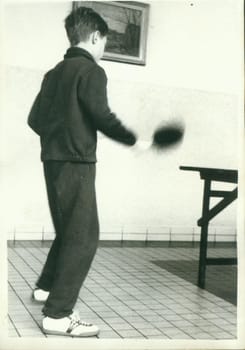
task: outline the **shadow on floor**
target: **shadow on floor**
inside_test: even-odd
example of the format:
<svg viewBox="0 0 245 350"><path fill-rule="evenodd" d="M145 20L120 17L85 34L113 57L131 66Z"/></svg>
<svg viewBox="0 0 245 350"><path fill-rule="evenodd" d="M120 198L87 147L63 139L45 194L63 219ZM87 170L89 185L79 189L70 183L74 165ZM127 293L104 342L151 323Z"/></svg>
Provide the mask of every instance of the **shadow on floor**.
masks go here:
<svg viewBox="0 0 245 350"><path fill-rule="evenodd" d="M235 305L237 304L237 267L232 265L209 265L206 269L206 283L205 290ZM179 277L197 286L198 270L198 261L174 260L157 260L151 262L158 266Z"/></svg>

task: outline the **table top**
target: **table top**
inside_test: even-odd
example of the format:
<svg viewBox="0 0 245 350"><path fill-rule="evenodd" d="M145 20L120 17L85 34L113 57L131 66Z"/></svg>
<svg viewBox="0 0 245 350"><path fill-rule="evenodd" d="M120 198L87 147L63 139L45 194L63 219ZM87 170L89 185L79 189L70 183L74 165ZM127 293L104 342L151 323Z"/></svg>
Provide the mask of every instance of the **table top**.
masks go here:
<svg viewBox="0 0 245 350"><path fill-rule="evenodd" d="M202 167L184 166L180 166L181 171L182 170L193 171L198 171L200 174L201 179L206 179L216 181L229 182L233 183L237 183L238 179L238 171L233 169L210 168Z"/></svg>

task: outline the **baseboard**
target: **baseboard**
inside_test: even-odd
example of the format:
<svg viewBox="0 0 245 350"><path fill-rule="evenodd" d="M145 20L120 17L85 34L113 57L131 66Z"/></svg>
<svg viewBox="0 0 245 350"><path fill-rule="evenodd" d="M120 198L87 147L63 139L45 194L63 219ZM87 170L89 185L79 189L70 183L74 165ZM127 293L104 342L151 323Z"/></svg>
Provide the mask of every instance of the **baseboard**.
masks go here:
<svg viewBox="0 0 245 350"><path fill-rule="evenodd" d="M99 240L99 247L129 247L127 248L134 247L142 248L147 247L158 247L179 248L199 248L201 242L181 241L145 241L127 240L123 241L113 240ZM52 243L52 240L7 240L8 247L33 247L33 245L43 247L50 247ZM237 244L234 242L226 241L228 242L209 242L207 247L220 248L236 248Z"/></svg>
<svg viewBox="0 0 245 350"><path fill-rule="evenodd" d="M113 227L109 230L101 229L100 236L100 241L113 241L118 242L119 246L123 242L128 245L131 241L138 242L139 245L151 242L160 242L164 245L175 242L178 244L182 241L185 246L186 242L192 245L198 243L200 240L200 227L169 227L157 226L157 227L146 229L148 228L132 227L130 231L129 228L120 231L120 227ZM20 240L39 240L44 241L53 240L55 236L54 231L51 227L44 227L40 229L40 227L26 227L16 226L13 230L9 230L7 234L7 239L15 241ZM209 226L208 241L214 244L221 242L236 242L237 236L236 228L227 226L220 227Z"/></svg>

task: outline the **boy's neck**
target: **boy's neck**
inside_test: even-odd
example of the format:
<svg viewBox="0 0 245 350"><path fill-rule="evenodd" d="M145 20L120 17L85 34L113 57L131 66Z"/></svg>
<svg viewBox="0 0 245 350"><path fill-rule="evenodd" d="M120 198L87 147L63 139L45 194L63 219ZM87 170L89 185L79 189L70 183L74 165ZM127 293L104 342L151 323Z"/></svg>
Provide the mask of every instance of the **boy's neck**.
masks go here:
<svg viewBox="0 0 245 350"><path fill-rule="evenodd" d="M90 44L90 43L85 42L81 42L74 47L77 47L81 48L83 49L90 53L93 57L94 57L92 48Z"/></svg>

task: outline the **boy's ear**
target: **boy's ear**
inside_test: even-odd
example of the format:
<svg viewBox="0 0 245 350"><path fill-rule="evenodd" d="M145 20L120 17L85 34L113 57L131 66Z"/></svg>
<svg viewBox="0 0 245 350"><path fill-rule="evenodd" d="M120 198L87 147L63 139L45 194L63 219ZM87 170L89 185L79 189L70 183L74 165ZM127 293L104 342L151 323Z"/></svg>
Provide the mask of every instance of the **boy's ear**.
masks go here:
<svg viewBox="0 0 245 350"><path fill-rule="evenodd" d="M96 43L100 37L100 32L98 31L96 31L91 34L92 42L93 44L97 44Z"/></svg>

